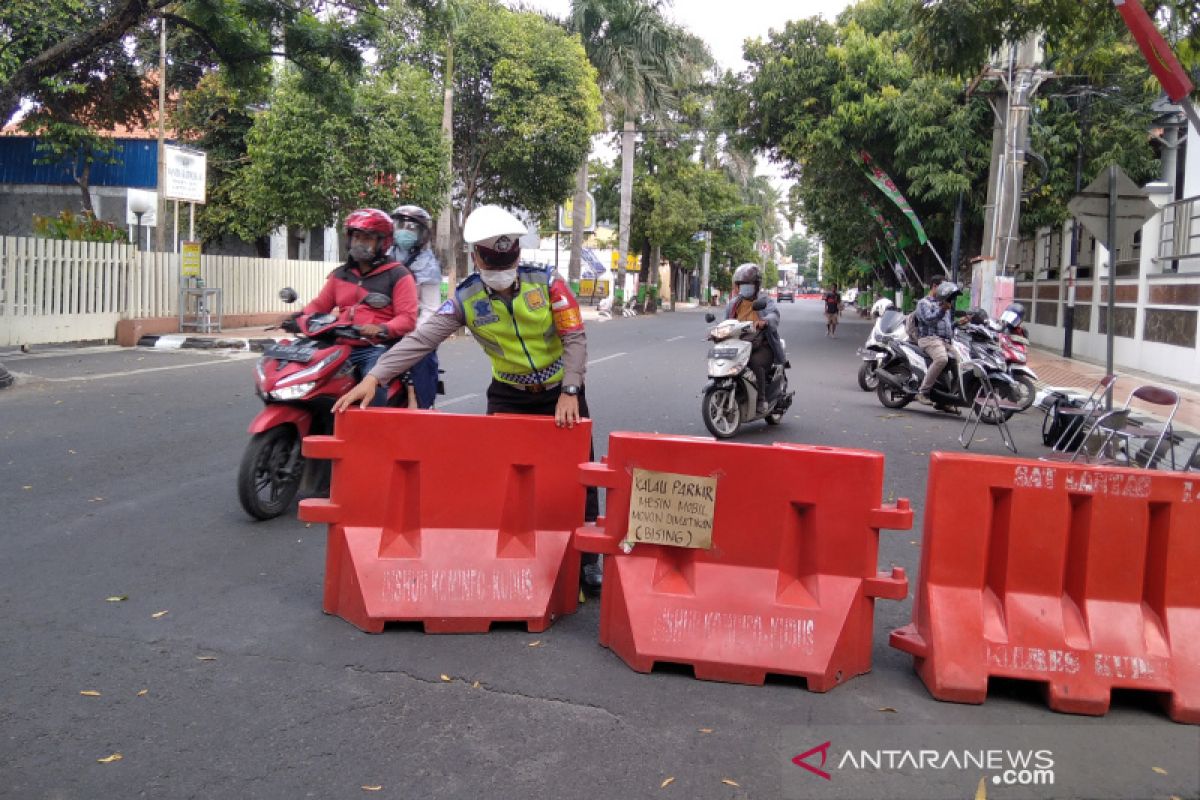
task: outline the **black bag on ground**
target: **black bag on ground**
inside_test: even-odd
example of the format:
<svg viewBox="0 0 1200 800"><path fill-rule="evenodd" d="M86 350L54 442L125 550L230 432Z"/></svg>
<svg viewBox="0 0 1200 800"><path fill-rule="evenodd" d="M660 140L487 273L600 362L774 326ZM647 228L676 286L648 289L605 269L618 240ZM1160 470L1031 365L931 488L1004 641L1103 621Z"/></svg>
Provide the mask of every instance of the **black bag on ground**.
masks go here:
<svg viewBox="0 0 1200 800"><path fill-rule="evenodd" d="M1042 427L1042 439L1045 446L1052 447L1062 439L1061 450L1070 452L1078 449L1084 439L1084 425L1087 415L1081 414L1063 414L1060 409L1067 408L1077 409L1083 407L1081 402L1060 394L1055 394L1050 401Z"/></svg>

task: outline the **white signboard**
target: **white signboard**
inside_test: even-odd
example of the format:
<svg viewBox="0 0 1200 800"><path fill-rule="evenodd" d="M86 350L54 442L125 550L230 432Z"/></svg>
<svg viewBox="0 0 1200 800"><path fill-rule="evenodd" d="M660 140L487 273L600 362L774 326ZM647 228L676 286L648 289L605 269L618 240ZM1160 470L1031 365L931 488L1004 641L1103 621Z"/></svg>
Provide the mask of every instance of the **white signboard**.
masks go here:
<svg viewBox="0 0 1200 800"><path fill-rule="evenodd" d="M142 210L140 224L145 227L152 227L156 226L157 193L153 191L142 190L130 188L127 192L126 224L134 226L139 224L136 211Z"/></svg>
<svg viewBox="0 0 1200 800"><path fill-rule="evenodd" d="M206 200L206 153L199 151L173 146L165 146L165 164L164 197L169 200L177 200L204 204Z"/></svg>

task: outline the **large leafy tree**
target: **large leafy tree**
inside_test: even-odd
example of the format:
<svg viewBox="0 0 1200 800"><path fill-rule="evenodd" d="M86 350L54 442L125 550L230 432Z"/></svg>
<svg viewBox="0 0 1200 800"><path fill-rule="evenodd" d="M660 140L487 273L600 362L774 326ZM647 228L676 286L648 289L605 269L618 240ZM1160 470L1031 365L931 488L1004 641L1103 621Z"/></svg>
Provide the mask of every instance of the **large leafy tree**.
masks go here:
<svg viewBox="0 0 1200 800"><path fill-rule="evenodd" d="M225 189L205 211L204 230L210 235L234 235L251 241L283 225L310 228L334 224L356 207L392 207L401 201L436 207L447 186L444 149L439 130L440 102L429 76L417 68L402 67L376 74L371 80L358 83L345 82L337 102L303 91L301 75L289 70L271 96L269 108L256 115L246 135L246 163L224 182Z"/></svg>
<svg viewBox="0 0 1200 800"><path fill-rule="evenodd" d="M272 57L280 54L303 68L311 80L320 81L333 64L357 68L363 50L380 21L368 8L361 13L343 9L336 13L325 13L326 4L314 0L259 0L250 4L207 0L8 0L0 5L0 123L10 122L24 102L39 106L45 97L75 86L77 91L95 85L97 76L129 63L153 64L155 59L146 54L156 52L158 22L165 19L169 27L180 32L172 41L172 54L192 63L193 83L208 65L220 63L235 82L264 84ZM140 38L144 50L141 56L134 45Z"/></svg>
<svg viewBox="0 0 1200 800"><path fill-rule="evenodd" d="M619 221L617 287L624 286L632 216L634 149L637 119L664 118L676 106L680 94L698 79L701 71L711 63L711 57L699 39L668 19L665 14L666 0L572 0L570 27L581 38L588 57L598 74L606 118L622 124L621 143L622 182ZM576 173L575 220L573 227L571 274L576 276L578 268L576 257L581 242L582 212L587 184L586 158Z"/></svg>
<svg viewBox="0 0 1200 800"><path fill-rule="evenodd" d="M456 30L454 74L453 162L455 178L454 202L464 219L477 203L495 203L524 208L539 216L549 216L556 204L571 193L572 177L590 147L591 133L598 128L600 97L594 73L579 42L538 14L511 11L490 0L464 0ZM453 231L455 243L461 241L461 230Z"/></svg>

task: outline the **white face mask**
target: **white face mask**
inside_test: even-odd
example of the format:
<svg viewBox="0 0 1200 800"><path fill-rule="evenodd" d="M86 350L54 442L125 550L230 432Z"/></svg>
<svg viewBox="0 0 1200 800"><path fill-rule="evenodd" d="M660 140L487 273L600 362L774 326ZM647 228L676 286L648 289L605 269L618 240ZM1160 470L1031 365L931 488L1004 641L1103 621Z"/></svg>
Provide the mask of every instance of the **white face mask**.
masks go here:
<svg viewBox="0 0 1200 800"><path fill-rule="evenodd" d="M493 290L497 291L501 291L510 287L516 282L518 268L514 267L513 268L504 270L480 270L479 274L486 285Z"/></svg>
<svg viewBox="0 0 1200 800"><path fill-rule="evenodd" d="M752 299L756 297L755 285L751 284L741 284L738 288L740 297L747 299Z"/></svg>

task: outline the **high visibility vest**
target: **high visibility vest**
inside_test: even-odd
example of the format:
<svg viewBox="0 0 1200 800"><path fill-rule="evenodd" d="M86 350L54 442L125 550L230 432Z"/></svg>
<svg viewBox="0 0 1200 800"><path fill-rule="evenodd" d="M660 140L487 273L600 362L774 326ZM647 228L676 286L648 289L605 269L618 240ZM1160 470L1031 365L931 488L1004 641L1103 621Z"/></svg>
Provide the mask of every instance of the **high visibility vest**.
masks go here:
<svg viewBox="0 0 1200 800"><path fill-rule="evenodd" d="M478 274L471 275L457 287L455 295L464 312L466 324L491 360L493 377L502 382L517 385L556 383L562 380L563 372L562 358L563 346L555 325L551 307L549 287L551 276L549 269L522 267L518 269L519 287L511 302L511 311L503 299L490 293Z"/></svg>

